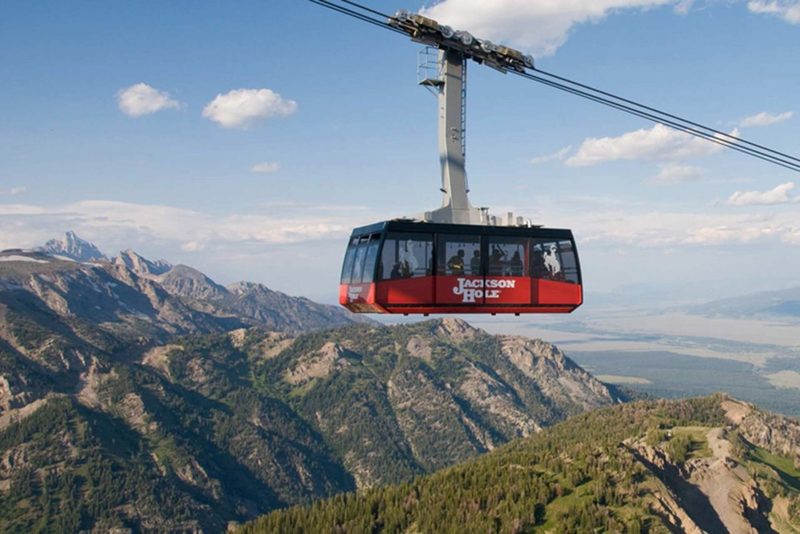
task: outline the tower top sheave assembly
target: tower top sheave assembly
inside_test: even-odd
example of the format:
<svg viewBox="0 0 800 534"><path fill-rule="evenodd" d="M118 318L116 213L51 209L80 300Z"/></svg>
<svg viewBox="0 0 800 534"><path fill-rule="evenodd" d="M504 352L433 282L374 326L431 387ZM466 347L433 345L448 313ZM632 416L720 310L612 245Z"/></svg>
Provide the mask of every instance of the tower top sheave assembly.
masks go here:
<svg viewBox="0 0 800 534"><path fill-rule="evenodd" d="M528 221L509 213L500 218L489 215L487 208L473 208L468 199L469 192L465 165L466 153L466 74L467 60L471 59L505 73L510 70L521 73L534 67L533 58L517 50L474 37L470 32L456 30L424 16L406 11L399 11L387 20L390 26L409 35L413 41L438 49L435 60L429 60L430 53L423 54L426 59L420 62L420 70L427 73L420 77L420 84L429 88L437 94L439 106L439 148L441 164L443 202L441 208L423 214L420 219L427 222L480 225L504 225L508 226L531 225Z"/></svg>
<svg viewBox="0 0 800 534"><path fill-rule="evenodd" d="M519 51L502 45L498 45L488 40L480 39L465 31L455 30L449 26L440 24L436 21L427 17L402 10L389 18L388 24L407 33L413 41L423 44L449 50L460 53L465 59L472 59L479 63L484 64L502 72L509 70L521 72L534 68L534 60L532 56L526 55Z"/></svg>

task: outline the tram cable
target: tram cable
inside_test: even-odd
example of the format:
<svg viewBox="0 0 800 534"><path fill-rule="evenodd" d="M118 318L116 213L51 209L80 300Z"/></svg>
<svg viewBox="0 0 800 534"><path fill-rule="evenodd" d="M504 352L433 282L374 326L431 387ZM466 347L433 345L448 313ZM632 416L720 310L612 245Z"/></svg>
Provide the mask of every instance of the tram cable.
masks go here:
<svg viewBox="0 0 800 534"><path fill-rule="evenodd" d="M542 75L553 78L572 85L583 88L644 109L660 114L673 119L681 121L701 129L709 131L716 135L728 138L766 151L795 161L800 163L800 158L795 157L746 140L683 118L648 106L599 89L537 68L532 69Z"/></svg>
<svg viewBox="0 0 800 534"><path fill-rule="evenodd" d="M785 160L762 151L748 147L736 142L723 138L722 135L733 140L740 140L737 137L725 134L709 134L671 120L606 99L601 97L541 78L529 73L522 73L510 71L514 74L563 91L633 115L671 128L756 158L761 160L800 173L800 164Z"/></svg>
<svg viewBox="0 0 800 534"><path fill-rule="evenodd" d="M498 68L503 72L510 72L524 78L589 100L674 129L787 169L796 172L800 172L800 159L790 155L658 109L582 83L539 69L534 66L528 66L521 68ZM407 32L388 23L392 17L351 0L338 0L347 6L337 4L329 0L308 0L316 4L379 27L408 36ZM373 16L383 17L387 20L377 19Z"/></svg>
<svg viewBox="0 0 800 534"><path fill-rule="evenodd" d="M313 3L352 17L365 22L393 31L402 35L407 35L403 31L393 27L390 25L378 19L375 19L368 16L338 5L332 3L325 0L308 0Z"/></svg>
<svg viewBox="0 0 800 534"><path fill-rule="evenodd" d="M363 5L357 3L351 0L339 0L346 4L351 5L358 8L373 14L377 15L386 19L390 19L390 15L383 13Z"/></svg>

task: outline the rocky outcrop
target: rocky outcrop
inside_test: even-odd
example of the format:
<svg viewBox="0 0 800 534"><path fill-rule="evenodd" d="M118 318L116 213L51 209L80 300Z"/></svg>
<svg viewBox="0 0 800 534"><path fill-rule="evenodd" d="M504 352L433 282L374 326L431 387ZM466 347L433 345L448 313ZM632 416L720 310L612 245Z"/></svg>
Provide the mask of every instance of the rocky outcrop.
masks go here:
<svg viewBox="0 0 800 534"><path fill-rule="evenodd" d="M793 458L796 467L800 468L800 422L771 414L758 409L751 404L732 399L728 399L721 404L729 420L735 424L745 438L750 442L764 448L773 453Z"/></svg>
<svg viewBox="0 0 800 534"><path fill-rule="evenodd" d="M326 378L332 373L345 368L350 365L345 357L346 351L336 343L330 342L324 345L320 350L314 353L302 356L293 367L286 372L285 376L285 380L294 386L304 384L314 379Z"/></svg>
<svg viewBox="0 0 800 534"><path fill-rule="evenodd" d="M616 400L607 387L563 354L557 347L543 341L513 336L501 336L502 353L526 376L536 381L543 394L558 404L575 404L580 411L588 410L612 403Z"/></svg>
<svg viewBox="0 0 800 534"><path fill-rule="evenodd" d="M737 434L730 434L723 427L710 428L675 428L666 432L666 439L670 440L683 432L690 432L696 436L703 435L703 440L695 444L698 451L689 459L678 461L667 452L668 441L649 446L641 439L629 447L635 458L657 477L664 487L655 494L657 504L652 509L682 531L689 532L726 532L748 534L774 532L771 521L772 502L764 493L753 473L734 452L735 446L729 439L739 439Z"/></svg>
<svg viewBox="0 0 800 534"><path fill-rule="evenodd" d="M173 268L172 264L164 260L151 261L143 257L131 249L121 252L118 256L113 259L114 263L123 267L135 273L139 276L146 277L155 277L165 274Z"/></svg>

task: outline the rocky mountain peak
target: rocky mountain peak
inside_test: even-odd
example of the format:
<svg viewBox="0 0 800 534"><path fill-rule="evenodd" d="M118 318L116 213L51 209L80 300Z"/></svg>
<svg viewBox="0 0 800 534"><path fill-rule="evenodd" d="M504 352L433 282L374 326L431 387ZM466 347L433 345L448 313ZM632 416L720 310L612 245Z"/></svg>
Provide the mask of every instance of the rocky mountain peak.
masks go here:
<svg viewBox="0 0 800 534"><path fill-rule="evenodd" d="M123 266L131 270L140 276L151 277L165 274L173 268L172 264L164 260L150 261L131 249L127 249L114 258L113 262L117 265Z"/></svg>
<svg viewBox="0 0 800 534"><path fill-rule="evenodd" d="M211 298L220 298L228 293L226 289L201 272L191 267L184 265L176 265L167 272L159 277L159 284L170 293L178 296L195 300L205 300Z"/></svg>
<svg viewBox="0 0 800 534"><path fill-rule="evenodd" d="M49 255L65 257L73 260L82 262L93 261L107 261L108 259L94 244L79 237L72 231L67 231L63 238L55 238L46 242L44 246L35 248L35 250Z"/></svg>
<svg viewBox="0 0 800 534"><path fill-rule="evenodd" d="M253 282L241 281L228 285L226 289L233 294L238 295L244 295L254 293L265 294L274 292L262 284Z"/></svg>
<svg viewBox="0 0 800 534"><path fill-rule="evenodd" d="M456 342L460 342L466 340L473 339L480 330L472 326L462 319L451 317L447 317L434 321L434 327L433 332L437 335L442 336Z"/></svg>

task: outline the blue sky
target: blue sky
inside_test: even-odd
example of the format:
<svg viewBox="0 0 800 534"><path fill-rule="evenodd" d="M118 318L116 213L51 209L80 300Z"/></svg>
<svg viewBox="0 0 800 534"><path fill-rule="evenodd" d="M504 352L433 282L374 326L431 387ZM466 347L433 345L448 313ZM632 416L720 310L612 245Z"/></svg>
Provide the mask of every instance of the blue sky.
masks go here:
<svg viewBox="0 0 800 534"><path fill-rule="evenodd" d="M247 278L290 293L333 301L346 234L353 226L433 208L439 205L435 98L415 85L417 44L300 0L243 1L232 4L194 0L166 2L31 2L8 0L0 6L0 248L32 246L70 228L110 253L131 246L145 255L194 265L224 283ZM796 173L680 138L640 120L529 82L472 64L468 100L468 167L474 204L514 210L548 226L573 227L579 242L589 292L641 292L700 299L797 285L800 260L800 204ZM540 67L650 104L795 155L800 154L800 1L568 0L564 2L447 0L428 4L429 13L456 27L533 52ZM368 1L379 10L422 9L422 2Z"/></svg>

